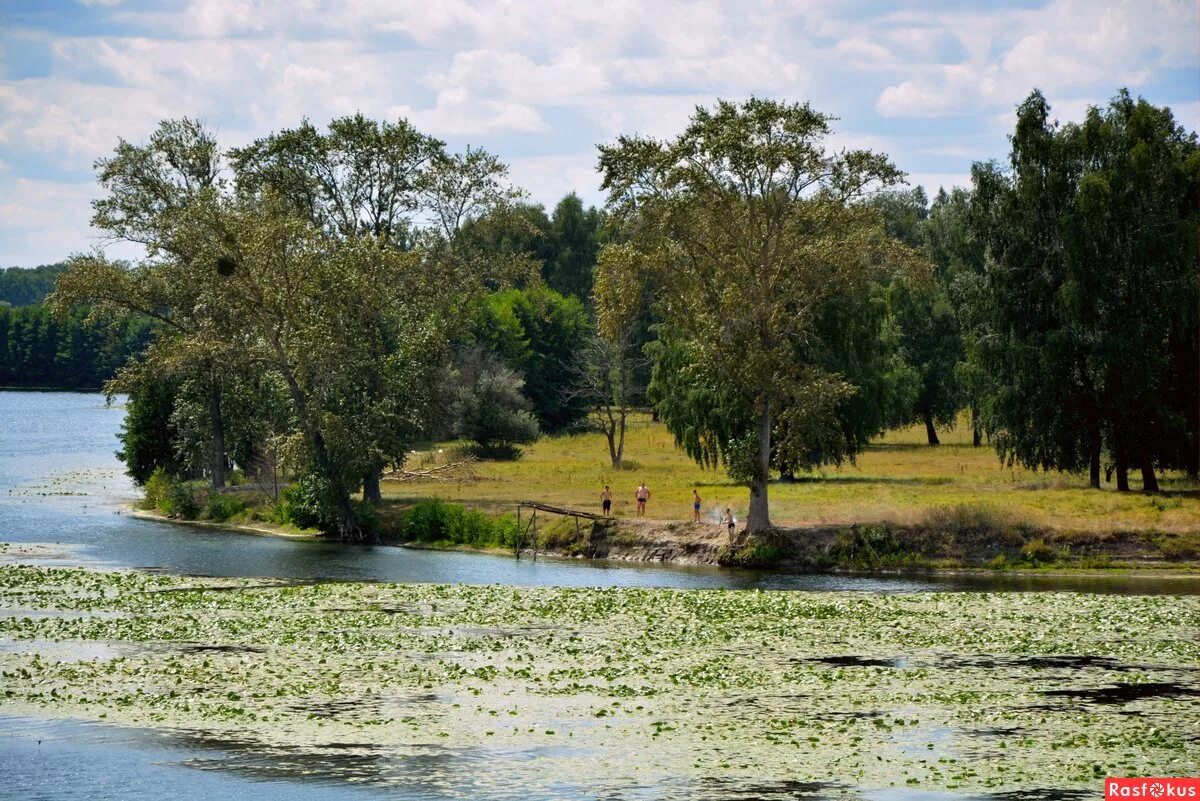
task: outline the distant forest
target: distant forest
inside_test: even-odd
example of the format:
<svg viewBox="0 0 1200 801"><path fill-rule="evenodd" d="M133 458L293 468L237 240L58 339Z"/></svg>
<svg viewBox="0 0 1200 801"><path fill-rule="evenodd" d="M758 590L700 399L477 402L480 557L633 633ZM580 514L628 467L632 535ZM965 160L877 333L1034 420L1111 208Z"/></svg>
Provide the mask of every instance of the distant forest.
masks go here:
<svg viewBox="0 0 1200 801"><path fill-rule="evenodd" d="M43 302L66 267L63 263L27 269L15 268L0 269L0 387L76 389L98 389L133 355L142 351L152 338L150 321L140 318L128 318L114 325L87 322L86 309L76 309L64 318L57 318Z"/></svg>

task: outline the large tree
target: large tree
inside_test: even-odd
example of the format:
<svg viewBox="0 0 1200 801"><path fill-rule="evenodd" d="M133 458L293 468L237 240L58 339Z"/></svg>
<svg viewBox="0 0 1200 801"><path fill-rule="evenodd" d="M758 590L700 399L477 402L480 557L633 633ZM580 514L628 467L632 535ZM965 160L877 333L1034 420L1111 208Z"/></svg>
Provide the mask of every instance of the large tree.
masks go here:
<svg viewBox="0 0 1200 801"><path fill-rule="evenodd" d="M96 161L98 181L105 194L93 203L92 225L114 239L144 246L148 259L133 266L109 261L97 254L72 258L49 300L60 316L87 305L91 319L112 322L133 313L156 321L155 359L161 368L200 377L195 383L205 387L210 441L208 471L213 488L224 487L227 458L220 398L223 365L238 358L239 352L232 341L220 335L220 323L202 301L207 277L204 267L195 263L188 243L196 223L192 210L217 199L226 186L220 174L221 153L215 137L197 122L185 119L162 122L144 146L120 140L112 156ZM109 391L126 391L137 381L132 376L119 376Z"/></svg>
<svg viewBox="0 0 1200 801"><path fill-rule="evenodd" d="M984 246L971 223L971 193L963 188L955 188L948 192L940 189L930 208L928 217L922 227L921 246L933 265L937 286L955 313L958 340L958 361L955 368L961 399L970 409L974 447L982 444L982 428L979 405L979 387L984 380L967 358L967 352L978 329L974 313L978 305L977 300L982 289L985 258Z"/></svg>
<svg viewBox="0 0 1200 801"><path fill-rule="evenodd" d="M805 437L791 435L831 428L833 408L854 389L838 375L797 360L797 348L812 334L817 308L828 296L865 279L882 266L890 247L876 210L855 202L876 187L897 183L902 175L884 156L862 150L834 152L827 147L831 118L803 105L753 98L741 104L721 101L712 109L698 108L683 133L668 141L632 136L600 148L600 167L611 210L630 232L658 283L661 346L658 351L658 374L670 363L675 365L658 404L666 424L691 455L702 462L724 461L751 488L747 529L754 534L769 529L768 483L773 463L792 462Z"/></svg>
<svg viewBox="0 0 1200 801"><path fill-rule="evenodd" d="M1175 123L1170 111L1120 93L1106 109L1091 108L1083 124L1058 125L1043 95L1036 91L1020 106L1008 171L991 164L974 168L976 219L990 257L980 298L982 335L976 338L971 357L988 384L983 406L985 423L1005 459L1048 469L1089 470L1091 485L1099 487L1102 460L1107 454L1121 489L1129 489L1127 471L1140 468L1145 490L1157 490L1156 468L1181 466L1195 472L1197 457L1197 245L1200 220L1196 199L1200 186L1200 159L1196 137Z"/></svg>
<svg viewBox="0 0 1200 801"><path fill-rule="evenodd" d="M583 354L578 368L581 374L580 391L588 401L590 422L606 437L611 465L615 468L622 467L628 417L644 393L640 368L645 364L641 336L647 301L647 287L641 255L635 248L624 244L608 246L602 250L595 270L593 303L596 319L596 334Z"/></svg>
<svg viewBox="0 0 1200 801"><path fill-rule="evenodd" d="M938 268L930 281L926 276L898 278L889 285L886 296L896 344L902 357L919 379L919 386L911 407L903 410L893 424L904 425L915 421L924 422L929 445L939 445L938 427L951 428L964 401L957 367L962 360L963 348L958 319L947 288L948 275ZM930 212L923 188L896 190L881 193L872 199L872 204L882 212L888 234L913 248L928 251L927 237L930 224Z"/></svg>
<svg viewBox="0 0 1200 801"><path fill-rule="evenodd" d="M366 476L368 483L388 461L399 461L436 398L436 381L447 353L447 329L461 300L484 282L478 259L462 257L454 242L458 229L513 196L504 181L504 166L480 150L455 155L403 123L381 125L356 117L334 121L325 135L306 125L265 138L231 154L232 182L220 179L221 155L212 136L192 123L165 123L145 148L121 143L116 159L102 164L102 181L110 195L97 202L96 223L116 237L144 243L150 256L130 269L95 255L76 258L58 286L60 304L85 300L100 308L134 309L160 320L169 333L147 359L211 365L216 376L239 375L229 364L275 374L290 401L293 432L303 441L308 482L327 509L326 525L347 540L366 535L350 497Z"/></svg>
<svg viewBox="0 0 1200 801"><path fill-rule="evenodd" d="M588 405L578 392L579 376L578 361L590 337L590 324L584 304L573 296L564 296L541 283L525 289L513 288L493 293L477 302L471 316L469 337L472 343L490 349L524 377L523 393L529 399L542 431L561 432L575 427L587 414Z"/></svg>

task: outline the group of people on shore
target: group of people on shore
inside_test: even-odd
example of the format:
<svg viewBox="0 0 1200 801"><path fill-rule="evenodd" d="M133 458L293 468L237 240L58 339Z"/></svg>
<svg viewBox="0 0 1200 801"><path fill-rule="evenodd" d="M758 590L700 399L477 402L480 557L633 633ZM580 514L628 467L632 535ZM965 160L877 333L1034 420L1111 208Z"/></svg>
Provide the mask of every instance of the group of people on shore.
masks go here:
<svg viewBox="0 0 1200 801"><path fill-rule="evenodd" d="M645 517L647 503L651 496L651 492L643 480L638 486L635 492L636 509L635 517ZM600 497L601 499L602 513L606 516L611 516L613 494L609 485L605 485ZM693 488L693 495L692 518L693 522L701 522L701 512L702 500L697 488ZM736 520L730 507L727 507L721 522L727 529L732 540L736 527Z"/></svg>

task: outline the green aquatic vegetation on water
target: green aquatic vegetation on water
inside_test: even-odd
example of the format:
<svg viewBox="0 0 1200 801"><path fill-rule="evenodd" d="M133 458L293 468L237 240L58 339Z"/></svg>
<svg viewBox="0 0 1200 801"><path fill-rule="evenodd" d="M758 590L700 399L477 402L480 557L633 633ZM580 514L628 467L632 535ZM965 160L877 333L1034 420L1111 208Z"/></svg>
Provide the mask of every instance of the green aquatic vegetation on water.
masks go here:
<svg viewBox="0 0 1200 801"><path fill-rule="evenodd" d="M1187 773L1200 761L1199 606L1194 598L1038 593L919 593L899 595L627 588L598 589L320 583L198 578L10 565L0 567L0 606L17 611L0 619L0 712L75 717L201 731L267 749L294 748L319 755L360 741L401 756L425 749L490 748L532 754L527 760L489 760L486 770L495 780L528 787L568 777L597 789L660 782L687 797L720 796L719 782L829 781L869 787L920 785L922 789L1095 788L1101 774L1164 775Z"/></svg>

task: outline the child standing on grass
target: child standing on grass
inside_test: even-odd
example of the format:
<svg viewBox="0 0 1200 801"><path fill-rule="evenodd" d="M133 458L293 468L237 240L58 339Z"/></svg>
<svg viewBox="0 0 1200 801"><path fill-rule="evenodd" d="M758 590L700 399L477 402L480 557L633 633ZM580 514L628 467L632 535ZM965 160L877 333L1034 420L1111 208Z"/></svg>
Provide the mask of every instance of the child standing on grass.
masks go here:
<svg viewBox="0 0 1200 801"><path fill-rule="evenodd" d="M645 517L645 507L650 495L650 491L643 480L636 490L635 496L637 504L636 509L636 517Z"/></svg>
<svg viewBox="0 0 1200 801"><path fill-rule="evenodd" d="M727 507L723 521L727 528L730 546L733 544L736 525L735 519L732 513L731 508Z"/></svg>
<svg viewBox="0 0 1200 801"><path fill-rule="evenodd" d="M701 519L700 512L702 502L697 489L694 488L693 493L693 522L700 522Z"/></svg>
<svg viewBox="0 0 1200 801"><path fill-rule="evenodd" d="M601 494L602 508L602 512L605 516L609 516L611 512L612 497L612 493L609 486L605 485Z"/></svg>

